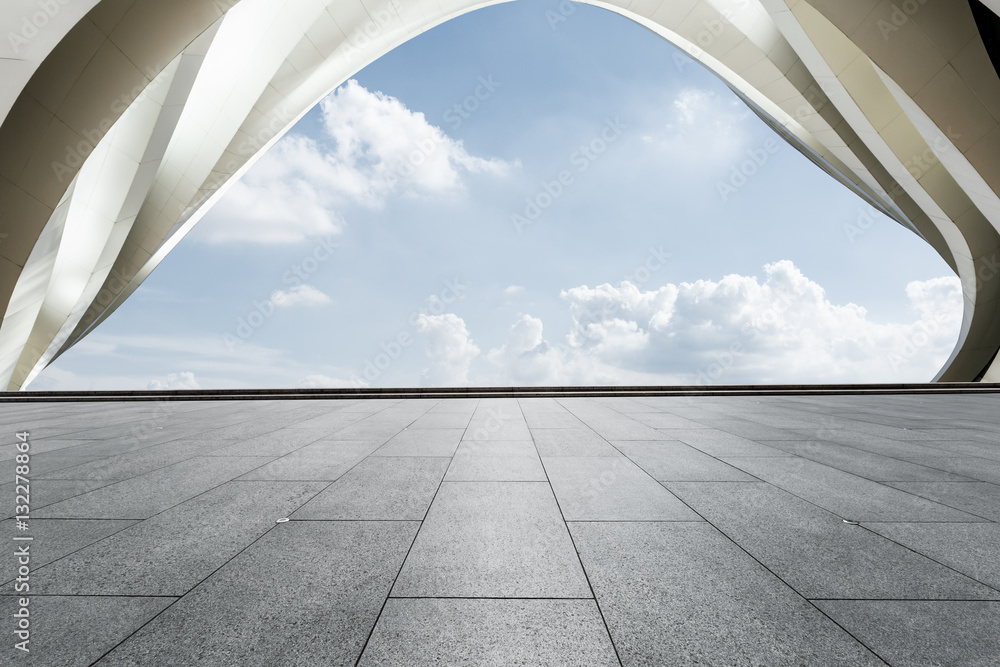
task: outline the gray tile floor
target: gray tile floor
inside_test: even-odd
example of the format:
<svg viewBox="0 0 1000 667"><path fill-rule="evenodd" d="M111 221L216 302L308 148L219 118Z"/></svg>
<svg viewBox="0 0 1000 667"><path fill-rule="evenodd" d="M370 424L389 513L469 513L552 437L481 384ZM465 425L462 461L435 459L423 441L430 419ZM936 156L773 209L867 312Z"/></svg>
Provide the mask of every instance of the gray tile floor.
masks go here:
<svg viewBox="0 0 1000 667"><path fill-rule="evenodd" d="M10 665L240 665L790 665L999 665L1000 650L1000 394L946 395L311 400L0 404L0 479L14 479L16 432L29 431L31 509L27 532L16 527L13 482L2 483L1 631ZM30 655L13 649L18 600L16 546L30 543Z"/></svg>

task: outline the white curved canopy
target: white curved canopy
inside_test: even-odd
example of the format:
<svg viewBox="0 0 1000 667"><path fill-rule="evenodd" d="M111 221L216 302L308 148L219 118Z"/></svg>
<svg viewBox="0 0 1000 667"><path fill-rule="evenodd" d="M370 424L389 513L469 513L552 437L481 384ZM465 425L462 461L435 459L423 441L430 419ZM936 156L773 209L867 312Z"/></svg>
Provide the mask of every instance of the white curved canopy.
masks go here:
<svg viewBox="0 0 1000 667"><path fill-rule="evenodd" d="M460 14L495 3L470 0L285 0L75 1L0 0L9 55L1 60L0 118L0 301L5 305L0 334L0 380L11 390L23 389L42 369L116 309L222 194L311 107L361 68L412 37ZM995 360L1000 343L1000 182L1000 84L973 13L966 1L925 0L910 13L874 0L625 0L589 3L631 18L668 40L713 71L781 135L832 176L931 244L963 280L965 312L959 342L937 379L1000 381L1000 365ZM981 7L992 20L999 7L990 1Z"/></svg>

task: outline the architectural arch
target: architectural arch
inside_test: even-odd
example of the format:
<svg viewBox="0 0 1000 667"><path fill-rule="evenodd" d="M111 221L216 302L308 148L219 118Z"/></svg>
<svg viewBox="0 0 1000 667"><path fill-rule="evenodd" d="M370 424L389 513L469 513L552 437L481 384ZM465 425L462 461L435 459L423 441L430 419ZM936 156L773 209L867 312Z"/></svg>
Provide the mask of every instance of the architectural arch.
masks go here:
<svg viewBox="0 0 1000 667"><path fill-rule="evenodd" d="M10 391L24 388L39 372L111 314L236 180L307 111L354 73L412 37L461 14L496 3L473 0L240 0L75 0L2 0L9 55L0 61L5 86L0 94L0 209L0 379ZM620 14L656 32L715 73L774 130L840 183L932 245L961 279L965 305L958 345L936 379L945 381L1000 380L1000 149L1000 83L987 46L1000 5L997 1L908 0L899 4L867 0L621 0L588 3Z"/></svg>

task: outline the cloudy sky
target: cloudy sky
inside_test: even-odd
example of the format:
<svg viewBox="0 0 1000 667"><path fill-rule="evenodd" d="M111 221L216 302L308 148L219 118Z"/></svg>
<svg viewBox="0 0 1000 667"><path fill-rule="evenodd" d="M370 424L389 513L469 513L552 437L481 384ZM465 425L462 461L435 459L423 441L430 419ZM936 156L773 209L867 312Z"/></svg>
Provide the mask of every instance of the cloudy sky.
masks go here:
<svg viewBox="0 0 1000 667"><path fill-rule="evenodd" d="M557 2L521 1L478 10L423 34L354 75L307 115L223 199L113 316L41 374L31 389L250 387L928 381L939 369L954 347L961 318L960 286L943 261L917 236L877 213L774 136L719 80L652 33L610 12L583 5L554 23ZM733 172L752 157L760 164L748 179Z"/></svg>

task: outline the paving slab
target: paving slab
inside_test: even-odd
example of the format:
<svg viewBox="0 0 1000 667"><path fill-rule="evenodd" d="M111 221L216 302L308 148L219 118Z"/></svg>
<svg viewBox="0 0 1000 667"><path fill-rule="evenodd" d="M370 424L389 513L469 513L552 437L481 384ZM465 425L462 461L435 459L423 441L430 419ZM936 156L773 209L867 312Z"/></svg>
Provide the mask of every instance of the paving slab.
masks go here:
<svg viewBox="0 0 1000 667"><path fill-rule="evenodd" d="M122 643L97 664L103 667L126 665L148 667L188 665L240 665L246 667L355 665L418 526L416 522L336 522L300 521L278 525L150 623Z"/></svg>
<svg viewBox="0 0 1000 667"><path fill-rule="evenodd" d="M250 456L279 457L332 435L333 429L318 427L311 428L288 428L233 443L228 443L222 447L212 451L207 455L230 456Z"/></svg>
<svg viewBox="0 0 1000 667"><path fill-rule="evenodd" d="M735 457L779 457L788 456L787 452L765 445L743 437L712 428L700 429L660 429L661 439L681 441L705 453L718 458Z"/></svg>
<svg viewBox="0 0 1000 667"><path fill-rule="evenodd" d="M33 591L47 594L169 596L181 596L274 526L277 519L287 516L324 488L322 483L292 482L241 482L233 481L216 488L158 515L81 549L33 573Z"/></svg>
<svg viewBox="0 0 1000 667"><path fill-rule="evenodd" d="M526 440L531 438L527 424L519 413L513 416L508 413L500 414L496 417L479 418L478 413L470 422L463 436L463 440L487 441L492 440Z"/></svg>
<svg viewBox="0 0 1000 667"><path fill-rule="evenodd" d="M818 441L766 441L765 444L794 455L809 459L870 480L882 482L899 481L968 481L967 477L903 460L832 442Z"/></svg>
<svg viewBox="0 0 1000 667"><path fill-rule="evenodd" d="M792 439L797 440L802 438L801 432L790 428L779 428L756 422L743 419L720 419L711 421L713 427L736 436L756 441L765 440L771 440Z"/></svg>
<svg viewBox="0 0 1000 667"><path fill-rule="evenodd" d="M359 664L363 666L402 665L417 667L436 665L488 665L498 667L536 665L575 667L585 665L613 667L620 664L594 600L537 600L427 599L389 599Z"/></svg>
<svg viewBox="0 0 1000 667"><path fill-rule="evenodd" d="M107 448L94 445L94 440L91 443L61 450L54 450L38 454L30 453L30 467L32 476L37 477L86 463L103 459L118 453Z"/></svg>
<svg viewBox="0 0 1000 667"><path fill-rule="evenodd" d="M1000 485L984 482L886 482L887 485L992 521L1000 521Z"/></svg>
<svg viewBox="0 0 1000 667"><path fill-rule="evenodd" d="M623 457L543 457L543 463L566 521L701 521L700 517L635 464Z"/></svg>
<svg viewBox="0 0 1000 667"><path fill-rule="evenodd" d="M531 597L572 598L591 597L590 590L549 485L537 482L443 482L393 588L393 597Z"/></svg>
<svg viewBox="0 0 1000 667"><path fill-rule="evenodd" d="M457 449L465 430L460 428L421 428L419 429L406 429L400 432L375 451L375 456L416 456L449 457L453 455Z"/></svg>
<svg viewBox="0 0 1000 667"><path fill-rule="evenodd" d="M472 411L466 412L428 412L423 415L410 424L408 428L413 429L422 429L426 428L435 429L465 429L469 424L472 418Z"/></svg>
<svg viewBox="0 0 1000 667"><path fill-rule="evenodd" d="M297 520L422 520L449 465L449 458L421 457L380 457L370 456L356 466L297 510L291 518Z"/></svg>
<svg viewBox="0 0 1000 667"><path fill-rule="evenodd" d="M328 431L331 437L338 432L343 429L366 418L366 414L350 410L347 406L335 412L307 419L288 426L288 430L309 429L307 430L317 429Z"/></svg>
<svg viewBox="0 0 1000 667"><path fill-rule="evenodd" d="M267 462L269 459L242 457L197 457L120 482L114 483L33 511L35 518L64 518L145 519L224 483Z"/></svg>
<svg viewBox="0 0 1000 667"><path fill-rule="evenodd" d="M920 444L940 450L954 455L973 456L989 459L1000 465L1000 447L996 439L996 434L999 429L994 428L990 439L983 441L959 440L921 440Z"/></svg>
<svg viewBox="0 0 1000 667"><path fill-rule="evenodd" d="M227 446L229 441L199 440L182 439L161 444L108 457L55 471L37 475L37 479L68 479L122 481L186 460L207 454L221 447Z"/></svg>
<svg viewBox="0 0 1000 667"><path fill-rule="evenodd" d="M320 440L276 459L267 458L251 472L239 478L243 480L293 480L334 481L379 447L380 443L374 440L351 441L345 440Z"/></svg>
<svg viewBox="0 0 1000 667"><path fill-rule="evenodd" d="M654 440L662 438L657 430L631 417L606 406L602 406L593 400L567 399L561 399L560 403L585 424L607 440Z"/></svg>
<svg viewBox="0 0 1000 667"><path fill-rule="evenodd" d="M656 429L635 420L616 413L613 418L597 417L582 412L577 415L584 424L608 441L627 440L644 440L669 439Z"/></svg>
<svg viewBox="0 0 1000 667"><path fill-rule="evenodd" d="M7 536L32 536L29 547L31 569L35 570L103 539L135 524L135 521L123 520L73 520L51 519L30 519L28 523L29 531L17 531L13 518L0 523L0 534ZM5 565L1 583L9 583L17 577L17 558L7 558ZM11 541L16 546L21 546Z"/></svg>
<svg viewBox="0 0 1000 667"><path fill-rule="evenodd" d="M467 440L462 442L452 460L445 479L449 481L547 481L546 475L532 440L518 441L471 441Z"/></svg>
<svg viewBox="0 0 1000 667"><path fill-rule="evenodd" d="M945 451L936 447L926 445L924 440L918 440L902 441L868 433L853 431L834 431L836 432L822 433L812 439L828 440L877 454L902 458L913 456L928 455L932 456L941 454Z"/></svg>
<svg viewBox="0 0 1000 667"><path fill-rule="evenodd" d="M585 428L549 429L530 429L539 455L544 457L565 456L618 456L622 454L606 440L591 429Z"/></svg>
<svg viewBox="0 0 1000 667"><path fill-rule="evenodd" d="M32 431L33 600L161 600L175 603L136 634L115 631L95 656L70 659L86 666L112 649L100 664L355 664L371 633L363 664L615 664L613 635L625 665L870 665L872 654L813 605L834 601L928 602L915 616L944 614L937 605L1000 603L998 516L1000 395L659 397L333 400L0 404L0 425ZM874 644L905 649L893 664L975 664L991 645L966 650L949 635L965 614L991 607L956 607L958 620L869 627ZM68 614L59 641L86 643L65 633L102 626L86 614ZM911 660L912 631L926 636L931 649ZM0 461L10 463L11 446L0 444ZM14 497L9 481L0 492Z"/></svg>
<svg viewBox="0 0 1000 667"><path fill-rule="evenodd" d="M906 456L905 460L922 465L961 475L969 479L988 482L1000 485L1000 466L990 460L976 457L936 456Z"/></svg>
<svg viewBox="0 0 1000 667"><path fill-rule="evenodd" d="M577 417L565 410L557 412L553 411L549 412L525 412L524 417L526 422L530 429L555 429L578 428L586 428L585 424Z"/></svg>
<svg viewBox="0 0 1000 667"><path fill-rule="evenodd" d="M871 530L989 586L999 592L993 598L1000 598L1000 544L1000 524L992 523L863 523L864 527Z"/></svg>
<svg viewBox="0 0 1000 667"><path fill-rule="evenodd" d="M0 596L0 613L3 619L0 629L6 641L2 650L10 666L75 667L90 665L174 602L175 598L48 596L30 596L30 631L29 654L14 648L15 613L18 609L18 598L13 596Z"/></svg>
<svg viewBox="0 0 1000 667"><path fill-rule="evenodd" d="M731 458L727 460L732 465L776 486L792 493L846 519L864 521L983 521L981 518L839 470L823 464L797 457L785 458Z"/></svg>
<svg viewBox="0 0 1000 667"><path fill-rule="evenodd" d="M109 482L98 480L40 480L31 480L29 487L32 512L64 500L81 495L98 488L109 485ZM0 485L0 498L15 499L16 482L9 483ZM8 518L16 516L14 502L4 502L0 507L4 509L2 518Z"/></svg>
<svg viewBox="0 0 1000 667"><path fill-rule="evenodd" d="M615 447L657 481L757 481L754 477L692 447L678 441L618 441L612 443Z"/></svg>
<svg viewBox="0 0 1000 667"><path fill-rule="evenodd" d="M395 421L385 421L369 416L368 418L353 423L335 431L328 439L333 440L346 440L350 441L369 440L375 440L383 444L402 431L408 425L409 421L400 423Z"/></svg>
<svg viewBox="0 0 1000 667"><path fill-rule="evenodd" d="M36 455L49 452L73 448L82 445L90 444L92 440L80 440L58 439L36 440L30 439L30 451L31 455ZM0 444L0 461L6 461L11 460L21 452L17 450L15 441L8 444Z"/></svg>
<svg viewBox="0 0 1000 667"><path fill-rule="evenodd" d="M683 429L704 428L704 425L699 422L669 413L659 412L647 412L631 414L632 418L648 426L658 429L668 428L673 429Z"/></svg>
<svg viewBox="0 0 1000 667"><path fill-rule="evenodd" d="M472 398L451 398L453 399L442 400L435 403L425 414L445 412L457 412L470 415L474 413L482 399Z"/></svg>
<svg viewBox="0 0 1000 667"><path fill-rule="evenodd" d="M997 592L924 556L858 526L845 524L841 518L791 494L765 483L678 483L664 483L674 493L772 572L806 598L927 599L996 599Z"/></svg>
<svg viewBox="0 0 1000 667"><path fill-rule="evenodd" d="M258 409L247 412L244 420L224 427L205 431L203 436L209 438L245 440L274 432L300 422L305 421L292 414L288 414L282 411L271 411Z"/></svg>
<svg viewBox="0 0 1000 667"><path fill-rule="evenodd" d="M817 606L891 665L902 667L940 667L944 666L991 667L997 665L1000 654L1000 602L848 601L818 601Z"/></svg>
<svg viewBox="0 0 1000 667"><path fill-rule="evenodd" d="M707 523L570 523L571 532L624 665L668 665L678 667L691 665L842 666L883 665L873 654Z"/></svg>

